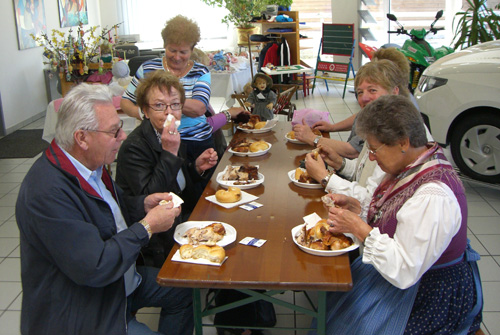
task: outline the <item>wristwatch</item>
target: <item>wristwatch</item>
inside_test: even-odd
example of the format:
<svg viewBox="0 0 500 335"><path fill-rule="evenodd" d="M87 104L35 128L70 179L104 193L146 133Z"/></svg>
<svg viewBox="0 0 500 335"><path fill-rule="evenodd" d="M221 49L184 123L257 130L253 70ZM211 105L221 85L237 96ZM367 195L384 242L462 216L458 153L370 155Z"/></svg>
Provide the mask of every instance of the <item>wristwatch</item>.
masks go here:
<svg viewBox="0 0 500 335"><path fill-rule="evenodd" d="M330 173L329 173L321 180L320 184L321 184L323 188L326 188L327 184L328 186L329 178L330 180L332 174Z"/></svg>
<svg viewBox="0 0 500 335"><path fill-rule="evenodd" d="M319 135L314 139L313 143L315 147L318 145L319 141L322 137L323 136Z"/></svg>
<svg viewBox="0 0 500 335"><path fill-rule="evenodd" d="M151 238L152 234L153 234L150 226L149 223L145 222L147 221L143 219L138 222L142 225L143 225L143 226L147 232L148 233L148 237Z"/></svg>

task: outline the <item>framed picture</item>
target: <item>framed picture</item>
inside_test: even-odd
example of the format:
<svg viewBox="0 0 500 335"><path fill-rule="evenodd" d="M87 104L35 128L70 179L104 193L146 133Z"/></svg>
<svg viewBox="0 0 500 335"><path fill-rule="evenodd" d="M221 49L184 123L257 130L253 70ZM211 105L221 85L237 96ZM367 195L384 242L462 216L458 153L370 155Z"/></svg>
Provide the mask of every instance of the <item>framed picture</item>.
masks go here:
<svg viewBox="0 0 500 335"><path fill-rule="evenodd" d="M14 0L14 6L17 29L18 42L20 50L37 47L35 40L30 35L40 36L43 33L47 34L44 0Z"/></svg>
<svg viewBox="0 0 500 335"><path fill-rule="evenodd" d="M66 27L77 26L81 24L88 24L87 0L58 0L59 7L60 25L61 28Z"/></svg>

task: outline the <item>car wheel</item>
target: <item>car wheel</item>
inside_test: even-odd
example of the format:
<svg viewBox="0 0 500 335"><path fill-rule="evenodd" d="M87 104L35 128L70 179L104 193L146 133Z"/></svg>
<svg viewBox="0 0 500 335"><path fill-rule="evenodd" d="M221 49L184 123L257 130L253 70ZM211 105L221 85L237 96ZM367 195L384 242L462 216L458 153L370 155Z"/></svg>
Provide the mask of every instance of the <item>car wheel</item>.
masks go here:
<svg viewBox="0 0 500 335"><path fill-rule="evenodd" d="M476 180L491 183L500 183L500 119L497 115L491 114L480 114L475 116L464 119L453 129L451 140L451 150L452 156L457 166L462 173Z"/></svg>

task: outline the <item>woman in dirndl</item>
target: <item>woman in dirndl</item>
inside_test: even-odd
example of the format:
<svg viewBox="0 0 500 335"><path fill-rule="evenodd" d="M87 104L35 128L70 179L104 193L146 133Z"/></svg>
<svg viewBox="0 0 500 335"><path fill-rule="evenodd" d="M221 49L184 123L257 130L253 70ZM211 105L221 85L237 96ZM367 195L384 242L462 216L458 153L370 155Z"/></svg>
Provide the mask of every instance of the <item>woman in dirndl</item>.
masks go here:
<svg viewBox="0 0 500 335"><path fill-rule="evenodd" d="M469 246L467 238L467 205L464 188L459 178L437 143L428 142L420 114L408 98L395 95L382 96L366 106L360 113L357 120L357 132L367 141L370 160L375 160L387 175L376 190L366 214L356 199L344 195L334 194L329 195L338 207L330 207L328 222L333 233L353 233L364 245L363 254L352 263L353 289L348 292L330 293L328 297L327 334L473 334L480 328L483 300L480 278L476 263L480 256Z"/></svg>

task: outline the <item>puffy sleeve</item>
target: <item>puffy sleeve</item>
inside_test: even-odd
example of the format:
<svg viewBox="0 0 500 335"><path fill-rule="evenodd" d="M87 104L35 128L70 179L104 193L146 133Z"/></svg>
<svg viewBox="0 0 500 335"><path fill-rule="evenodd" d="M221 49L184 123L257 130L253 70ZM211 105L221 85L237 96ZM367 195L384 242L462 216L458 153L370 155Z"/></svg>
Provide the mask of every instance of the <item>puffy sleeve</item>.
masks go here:
<svg viewBox="0 0 500 335"><path fill-rule="evenodd" d="M378 228L374 228L366 239L363 257L363 262L374 266L381 275L392 284L400 289L404 289L414 285L429 268L438 260L460 228L462 219L459 204L454 194L448 186L439 182L433 182L422 185L414 194L400 209L396 215L397 219L397 226L393 239L386 234L381 234Z"/></svg>

